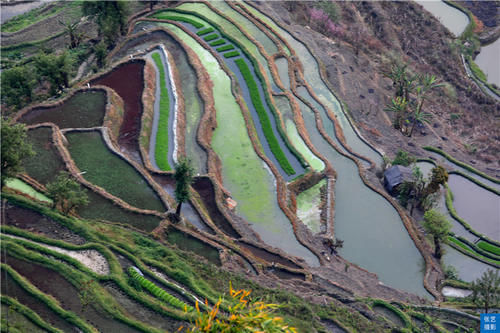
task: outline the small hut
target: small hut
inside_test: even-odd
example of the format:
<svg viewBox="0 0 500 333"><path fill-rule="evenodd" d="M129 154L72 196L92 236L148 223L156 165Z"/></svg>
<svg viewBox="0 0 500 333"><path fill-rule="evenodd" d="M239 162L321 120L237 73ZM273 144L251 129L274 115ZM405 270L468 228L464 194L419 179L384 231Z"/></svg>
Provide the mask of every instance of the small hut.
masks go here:
<svg viewBox="0 0 500 333"><path fill-rule="evenodd" d="M399 165L395 165L387 169L384 173L384 186L387 191L393 195L397 193L397 187L401 184L406 181L412 181L412 168L406 167Z"/></svg>

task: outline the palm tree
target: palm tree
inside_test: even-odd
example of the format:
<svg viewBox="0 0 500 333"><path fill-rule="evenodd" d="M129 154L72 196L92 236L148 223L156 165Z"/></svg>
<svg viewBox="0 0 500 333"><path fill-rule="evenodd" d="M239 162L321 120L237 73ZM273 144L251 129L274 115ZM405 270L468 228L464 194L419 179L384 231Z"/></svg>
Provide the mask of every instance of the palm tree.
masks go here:
<svg viewBox="0 0 500 333"><path fill-rule="evenodd" d="M394 122L394 127L397 129L402 129L403 127L403 122L406 115L407 110L408 102L404 97L396 97L391 99L391 103L387 105L387 106L384 110L388 112L395 112L396 114L396 118Z"/></svg>
<svg viewBox="0 0 500 333"><path fill-rule="evenodd" d="M408 135L410 137L411 137L415 127L418 122L422 123L427 122L425 123L430 123L430 119L432 118L432 114L425 112L420 111L422 110L416 110L413 116L413 121L412 126Z"/></svg>
<svg viewBox="0 0 500 333"><path fill-rule="evenodd" d="M68 22L64 22L60 20L59 19L59 24L60 24L65 27L66 30L70 38L70 48L72 49L78 47L83 37L83 33L77 31L77 28L79 23L78 21L73 23Z"/></svg>
<svg viewBox="0 0 500 333"><path fill-rule="evenodd" d="M414 83L418 75L410 76L406 69L407 69L407 64L394 64L391 68L390 72L383 73L383 75L389 78L393 81L393 84L396 88L396 92L395 97L404 97L407 101L411 100L409 98L410 93L414 90Z"/></svg>

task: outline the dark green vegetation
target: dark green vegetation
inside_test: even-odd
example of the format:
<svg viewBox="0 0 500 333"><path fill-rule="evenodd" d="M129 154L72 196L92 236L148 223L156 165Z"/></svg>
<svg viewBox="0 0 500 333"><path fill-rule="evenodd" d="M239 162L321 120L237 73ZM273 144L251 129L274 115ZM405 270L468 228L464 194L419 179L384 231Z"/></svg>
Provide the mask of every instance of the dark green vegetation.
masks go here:
<svg viewBox="0 0 500 333"><path fill-rule="evenodd" d="M181 158L178 162L175 168L175 172L174 177L176 185L175 190L175 197L178 203L176 210L176 215L180 216L181 209L182 203L188 201L190 198L190 187L193 182L194 170L189 159Z"/></svg>
<svg viewBox="0 0 500 333"><path fill-rule="evenodd" d="M146 289L152 294L156 297L165 302L173 306L189 312L195 310L190 306L173 296L168 293L164 290L142 276L133 268L129 266L128 273L134 280L138 281L140 285Z"/></svg>
<svg viewBox="0 0 500 333"><path fill-rule="evenodd" d="M217 52L222 52L234 49L234 46L230 44L223 46L216 49Z"/></svg>
<svg viewBox="0 0 500 333"><path fill-rule="evenodd" d="M416 158L406 151L400 150L398 150L398 151L393 161L392 160L392 165L400 165L408 167L410 165L416 162Z"/></svg>
<svg viewBox="0 0 500 333"><path fill-rule="evenodd" d="M60 208L63 213L67 214L78 207L87 205L89 201L85 190L81 188L79 184L73 179L70 176L67 172L60 172L54 181L54 182L47 184L47 195L53 199L54 203L54 208Z"/></svg>
<svg viewBox="0 0 500 333"><path fill-rule="evenodd" d="M155 19L169 20L183 22L192 24L192 25L198 29L202 28L204 25L192 19L177 15L173 15L167 12L160 12L155 14L151 17L157 18Z"/></svg>
<svg viewBox="0 0 500 333"><path fill-rule="evenodd" d="M219 35L215 33L213 34L208 35L202 38L204 39L204 40L208 42L209 41L211 41L216 39L220 36Z"/></svg>
<svg viewBox="0 0 500 333"><path fill-rule="evenodd" d="M72 68L72 60L66 51L58 55L41 53L34 60L34 66L39 76L38 80L42 79L46 81L50 84L50 93L53 95L59 91L69 86L70 72Z"/></svg>
<svg viewBox="0 0 500 333"><path fill-rule="evenodd" d="M393 305L382 300L376 300L372 301L372 307L374 307L378 306L383 307L393 312L403 323L405 328L411 328L411 322L407 315L402 311Z"/></svg>
<svg viewBox="0 0 500 333"><path fill-rule="evenodd" d="M221 38L222 39L219 39L210 43L208 44L213 47L221 45L226 43L226 41L225 40Z"/></svg>
<svg viewBox="0 0 500 333"><path fill-rule="evenodd" d="M27 135L25 126L22 124L9 125L8 121L3 120L1 123L1 169L1 184L4 185L5 181L8 177L14 177L15 175L23 170L22 165L22 160L30 156L34 155L31 145L26 140Z"/></svg>
<svg viewBox="0 0 500 333"><path fill-rule="evenodd" d="M158 125L156 135L155 156L155 160L159 168L164 171L170 171L171 167L168 161L168 144L169 136L168 138L170 104L168 92L166 84L166 74L160 54L154 53L152 57L156 65L160 75L160 79L159 83L160 87L160 105Z"/></svg>
<svg viewBox="0 0 500 333"><path fill-rule="evenodd" d="M31 69L26 66L20 66L2 71L1 76L1 99L3 103L19 108L32 101L32 91L35 84L35 77Z"/></svg>
<svg viewBox="0 0 500 333"><path fill-rule="evenodd" d="M158 196L144 179L141 174L128 163L110 151L103 140L100 133L96 131L90 132L72 132L66 134L69 144L68 148L76 164L81 171L85 171L84 178L96 185L100 186L110 193L122 199L126 202L135 207L163 212L165 209Z"/></svg>
<svg viewBox="0 0 500 333"><path fill-rule="evenodd" d="M224 54L224 57L227 58L231 58L236 57L240 55L239 51L235 51L237 50L229 52L228 52Z"/></svg>
<svg viewBox="0 0 500 333"><path fill-rule="evenodd" d="M214 31L214 28L210 27L206 28L198 31L196 34L199 36L201 36L209 33Z"/></svg>
<svg viewBox="0 0 500 333"><path fill-rule="evenodd" d="M472 297L473 302L478 306L483 307L485 313L488 313L489 309L493 307L497 307L500 303L500 279L499 270L493 270L489 269L488 271L484 272L482 276L476 280L472 282L471 287L473 292Z"/></svg>
<svg viewBox="0 0 500 333"><path fill-rule="evenodd" d="M436 258L440 259L442 255L441 248L441 244L445 239L449 233L451 229L452 225L446 218L444 215L433 209L432 209L425 212L423 225L426 231L431 234L434 240L435 254L434 254Z"/></svg>
<svg viewBox="0 0 500 333"><path fill-rule="evenodd" d="M21 118L20 121L29 124L34 124L48 122L54 123L60 128L87 128L101 126L103 121L104 116L106 109L106 93L100 89L96 91L88 91L80 92L72 96L61 105L50 107L45 107L35 108Z"/></svg>
<svg viewBox="0 0 500 333"><path fill-rule="evenodd" d="M126 29L128 10L128 5L126 1L121 0L117 1L83 1L82 11L84 15L89 15L97 22L99 35L103 38L106 44L110 46L115 44L118 36L126 33Z"/></svg>
<svg viewBox="0 0 500 333"><path fill-rule="evenodd" d="M261 100L257 85L249 68L245 61L242 59L236 59L235 62L240 70L248 86L253 104L258 114L260 123L271 151L274 155L280 165L287 174L291 175L295 173L293 168L287 159L278 142L273 132L270 120L265 110ZM227 52L224 56L228 54Z"/></svg>

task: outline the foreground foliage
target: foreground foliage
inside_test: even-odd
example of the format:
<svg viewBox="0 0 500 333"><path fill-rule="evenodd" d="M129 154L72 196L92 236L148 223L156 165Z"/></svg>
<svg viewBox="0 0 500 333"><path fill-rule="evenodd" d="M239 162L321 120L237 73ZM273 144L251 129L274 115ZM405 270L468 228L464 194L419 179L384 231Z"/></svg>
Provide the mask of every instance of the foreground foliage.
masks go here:
<svg viewBox="0 0 500 333"><path fill-rule="evenodd" d="M243 289L238 290L234 290L230 283L230 296L234 305L229 307L227 318L221 318L219 310L221 299L211 309L204 313L200 311L198 303L196 303L196 318L193 327L186 331L191 332L222 333L244 333L257 332L276 333L280 332L289 333L297 333L296 329L286 324L282 317L273 316L273 312L280 307L276 304L270 304L260 301L253 300L249 298L251 292Z"/></svg>
<svg viewBox="0 0 500 333"><path fill-rule="evenodd" d="M18 173L22 171L22 160L27 157L34 155L31 145L27 141L26 129L24 124L20 124L10 125L8 121L4 120L1 123L1 184L4 185L6 178L13 177Z"/></svg>

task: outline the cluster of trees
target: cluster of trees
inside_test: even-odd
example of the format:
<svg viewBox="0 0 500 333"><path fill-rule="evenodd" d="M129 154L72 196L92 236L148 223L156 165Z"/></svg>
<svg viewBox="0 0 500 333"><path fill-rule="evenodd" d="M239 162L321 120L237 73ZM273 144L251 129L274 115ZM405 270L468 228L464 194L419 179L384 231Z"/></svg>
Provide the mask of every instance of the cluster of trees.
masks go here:
<svg viewBox="0 0 500 333"><path fill-rule="evenodd" d="M404 134L411 137L417 124L426 122L430 122L431 114L423 111L424 102L429 98L429 92L443 85L442 83L439 83L435 75L429 74L420 74L410 75L406 64L394 64L388 72L382 73L393 81L393 86L396 88L395 95L385 109L386 112L395 112L394 128L398 129Z"/></svg>

